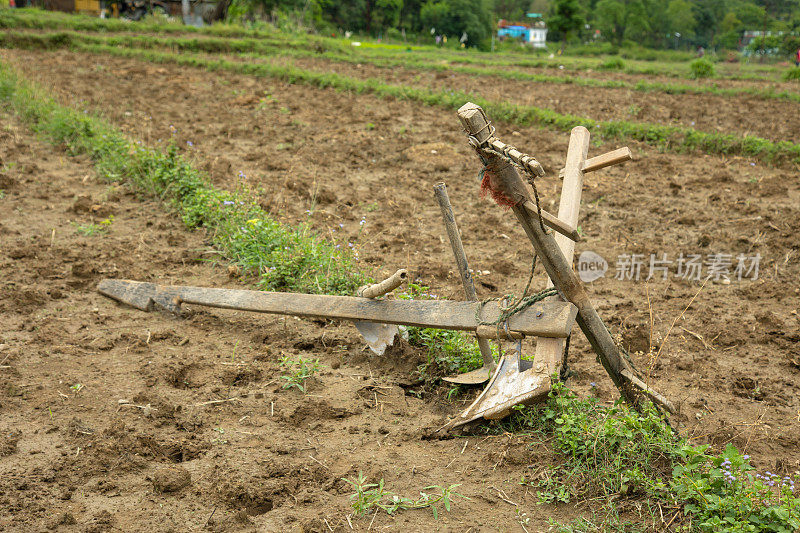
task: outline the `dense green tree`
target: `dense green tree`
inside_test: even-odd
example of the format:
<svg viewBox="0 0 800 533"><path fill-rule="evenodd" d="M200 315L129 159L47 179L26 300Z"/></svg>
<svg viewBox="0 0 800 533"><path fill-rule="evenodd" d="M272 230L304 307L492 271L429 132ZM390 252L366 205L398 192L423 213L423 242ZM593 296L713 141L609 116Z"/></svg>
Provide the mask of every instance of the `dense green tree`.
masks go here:
<svg viewBox="0 0 800 533"><path fill-rule="evenodd" d="M281 20L281 14L295 14L291 19L320 28L327 26L374 35L382 35L389 29L404 30L417 40L421 34L427 36L433 27L437 33L457 39L466 31L470 46L488 43L495 21L500 18L521 22L528 11L545 14L551 40L562 42L562 48L569 39L592 39L598 29L602 38L620 48L630 41L642 46L659 48L697 46L717 46L725 48L737 48L745 30L765 30L800 36L800 0L346 0L221 0L218 11L224 16L225 7L230 5L229 16L237 18Z"/></svg>
<svg viewBox="0 0 800 533"><path fill-rule="evenodd" d="M737 32L742 30L744 26L741 20L739 20L734 12L728 12L724 17L720 25L720 30L723 32Z"/></svg>
<svg viewBox="0 0 800 533"><path fill-rule="evenodd" d="M372 15L373 24L377 25L382 29L396 27L399 23L403 5L403 0L376 0Z"/></svg>
<svg viewBox="0 0 800 533"><path fill-rule="evenodd" d="M626 16L624 4L618 0L600 0L597 4L595 10L595 24L602 33L604 39L618 46L623 42L626 25Z"/></svg>
<svg viewBox="0 0 800 533"><path fill-rule="evenodd" d="M671 0L668 5L666 14L670 31L674 34L680 34L686 38L691 38L694 34L694 30L697 23L692 9L692 5L686 0Z"/></svg>
<svg viewBox="0 0 800 533"><path fill-rule="evenodd" d="M586 22L585 16L581 7L577 0L555 0L551 5L550 13L547 19L548 28L560 36L563 50L566 44L567 40L577 33Z"/></svg>
<svg viewBox="0 0 800 533"><path fill-rule="evenodd" d="M764 8L748 2L743 2L735 7L734 12L736 17L743 23L746 28L754 29L760 27L765 17L766 12Z"/></svg>
<svg viewBox="0 0 800 533"><path fill-rule="evenodd" d="M416 31L421 27L420 18L420 12L423 4L423 0L404 0L400 16L399 28L404 29L407 31Z"/></svg>
<svg viewBox="0 0 800 533"><path fill-rule="evenodd" d="M492 15L490 0L439 0L426 2L421 9L420 18L423 31L428 31L434 27L436 33L459 39L463 33L467 34L466 45L471 46L479 46L490 38L493 30Z"/></svg>
<svg viewBox="0 0 800 533"><path fill-rule="evenodd" d="M595 10L595 23L605 39L619 47L626 38L641 43L648 37L650 30L650 20L647 9L641 0L600 0L597 4Z"/></svg>
<svg viewBox="0 0 800 533"><path fill-rule="evenodd" d="M493 9L495 16L499 19L504 19L514 21L520 21L524 19L526 14L529 10L531 2L530 0L495 0Z"/></svg>

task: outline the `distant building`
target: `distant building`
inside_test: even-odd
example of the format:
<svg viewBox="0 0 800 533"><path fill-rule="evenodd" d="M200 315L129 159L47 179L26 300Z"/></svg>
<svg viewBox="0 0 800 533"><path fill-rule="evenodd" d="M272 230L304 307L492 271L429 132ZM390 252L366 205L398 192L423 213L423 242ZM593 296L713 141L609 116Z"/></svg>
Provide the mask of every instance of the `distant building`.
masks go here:
<svg viewBox="0 0 800 533"><path fill-rule="evenodd" d="M535 48L546 48L546 43L547 29L543 20L532 25L524 23L509 22L502 19L498 23L498 27L497 36L499 40L512 39L516 39Z"/></svg>

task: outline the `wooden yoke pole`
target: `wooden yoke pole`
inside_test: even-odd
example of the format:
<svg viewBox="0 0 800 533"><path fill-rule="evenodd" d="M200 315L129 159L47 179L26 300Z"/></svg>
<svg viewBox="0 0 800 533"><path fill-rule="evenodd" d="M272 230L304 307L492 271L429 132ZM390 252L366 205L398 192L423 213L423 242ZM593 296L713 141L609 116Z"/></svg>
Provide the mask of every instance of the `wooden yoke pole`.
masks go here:
<svg viewBox="0 0 800 533"><path fill-rule="evenodd" d="M582 168L587 157L590 137L590 133L584 126L576 126L571 132L567 155L558 213L558 219L570 226L577 228L578 224L584 174ZM563 364L564 352L564 341L560 339L537 338L534 362L543 362L548 376L558 371ZM574 254L575 242L561 234L556 234L555 242L567 260L571 265ZM552 280L548 280L547 288L554 286ZM560 299L559 295L552 298Z"/></svg>

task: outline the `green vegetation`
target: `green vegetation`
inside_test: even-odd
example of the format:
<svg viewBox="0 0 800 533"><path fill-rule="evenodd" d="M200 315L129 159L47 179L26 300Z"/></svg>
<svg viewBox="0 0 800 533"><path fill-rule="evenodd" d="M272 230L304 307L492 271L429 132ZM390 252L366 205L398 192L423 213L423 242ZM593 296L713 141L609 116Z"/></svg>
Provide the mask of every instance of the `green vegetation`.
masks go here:
<svg viewBox="0 0 800 533"><path fill-rule="evenodd" d="M351 485L356 491L350 496L351 505L357 516L363 516L373 509L383 510L390 515L399 510L431 508L434 518L438 518L438 505L440 504L449 512L454 501L454 497L458 499L468 500L470 499L454 491L461 485L456 484L446 487L435 485L425 487L420 493L420 498L414 499L400 496L386 489L382 478L378 483L368 483L366 478L360 470L356 479L343 478L343 480ZM430 493L424 491L435 491Z"/></svg>
<svg viewBox="0 0 800 533"><path fill-rule="evenodd" d="M304 393L306 392L306 381L319 371L319 359L309 360L305 360L301 358L293 359L288 356L284 356L280 362L280 366L289 373L280 377L287 382L283 385L283 389L297 388Z"/></svg>
<svg viewBox="0 0 800 533"><path fill-rule="evenodd" d="M531 486L542 502L583 502L595 515L569 524L553 524L563 530L628 530L643 526L658 530L661 511L668 509L673 523L688 531L752 531L791 532L800 529L800 500L794 494L798 477L756 472L748 457L729 444L720 454L690 443L675 433L652 407L637 412L619 403L608 409L593 398L581 399L556 382L545 405L521 409L499 427L543 438L556 454L553 467L520 481ZM100 175L114 183L124 182L140 192L164 199L182 218L187 227L205 229L220 252L255 277L264 288L350 294L366 280L356 271L353 257L313 234L306 223L295 229L278 223L257 206L250 188L229 192L216 189L182 156L174 143L161 152L132 142L101 119L63 107L17 77L10 68L0 65L0 100L19 115L38 134L66 147L71 154L87 154L93 159ZM23 41L4 35L5 44L69 46L85 51L274 78L290 82L403 99L452 108L470 98L484 106L493 118L519 124L533 124L567 130L580 123L609 138L637 139L665 148L677 150L700 149L715 153L739 153L770 160L800 162L800 146L789 143L775 143L762 139L711 134L685 128L622 122L603 122L555 113L549 110L490 101L463 94L388 85L379 80L361 80L283 65L242 63L185 55L32 36ZM383 482L371 483L360 473L355 480L345 480L353 487L352 506L358 515L379 509L391 514L404 509L430 508L436 516L439 505L451 509L458 485L425 487L418 498L404 498L386 489ZM465 371L480 365L480 354L472 341L462 334L419 329L408 332L412 341L431 347L431 364L445 366L448 371ZM305 391L306 380L318 370L318 361L283 359L285 387ZM427 287L411 285L406 298L433 298ZM623 500L638 505L621 509Z"/></svg>
<svg viewBox="0 0 800 533"><path fill-rule="evenodd" d="M622 58L618 57L610 57L598 66L599 69L604 70L624 70L625 66L625 63Z"/></svg>
<svg viewBox="0 0 800 533"><path fill-rule="evenodd" d="M426 348L428 353L428 361L419 368L420 375L431 378L442 375L448 375L467 372L478 368L483 365L481 353L474 337L458 331L424 328L408 327L408 340L410 344ZM437 295L431 293L429 287L413 283L409 283L406 291L397 294L397 299L414 300L424 300L437 299Z"/></svg>
<svg viewBox="0 0 800 533"><path fill-rule="evenodd" d="M99 223L93 223L81 224L73 223L76 229L76 232L85 236L93 236L108 233L115 217L112 214L111 216L103 220Z"/></svg>
<svg viewBox="0 0 800 533"><path fill-rule="evenodd" d="M694 60L690 64L691 74L693 78L707 78L715 76L715 71L714 64L704 58L699 58Z"/></svg>
<svg viewBox="0 0 800 533"><path fill-rule="evenodd" d="M476 76L490 76L519 81L529 81L606 88L621 88L644 92L661 92L679 94L749 95L765 99L784 99L800 102L800 93L753 87L721 88L714 86L688 85L641 81L637 83L616 80L535 74L491 67L476 67L450 64L437 61L406 56L382 57L372 57L353 53L352 49L328 46L322 50L309 47L305 41L289 41L257 39L187 38L162 38L146 36L99 36L69 32L38 35L16 32L10 32L0 39L0 43L7 42L19 47L54 47L78 44L100 44L110 46L215 53L237 53L240 57L249 61L281 57L313 57L354 64L368 63L379 68L392 69L398 67L445 72L455 72ZM625 68L625 62L617 57L611 57L596 67L602 70L620 70Z"/></svg>
<svg viewBox="0 0 800 533"><path fill-rule="evenodd" d="M653 49L694 49L699 46L707 47L736 48L745 30L769 30L776 37L796 36L800 27L800 7L796 1L758 0L591 0L580 2L576 0L354 0L342 3L325 0L222 0L230 5L228 20L261 23L268 21L280 27L322 33L349 31L365 36L387 38L399 42L433 42L434 35L448 35L452 46L458 46L459 36L466 32L468 46L490 47L489 36L494 20L526 21L526 13L533 11L542 14L549 30L548 39L555 43L610 45L618 49L634 43Z"/></svg>
<svg viewBox="0 0 800 533"><path fill-rule="evenodd" d="M198 28L166 23L158 24L150 22L126 23L112 19L100 19L36 10L17 9L13 10L0 10L0 28L69 29L102 33L130 33L191 34L198 41L205 37L246 38L249 45L279 46L310 55L325 52L335 52L374 61L422 61L443 66L459 64L488 66L492 68L503 67L526 67L577 71L599 68L607 58L593 57L617 53L608 43L588 45L571 49L571 53L578 53L585 57L569 57L565 56L533 58L530 53L520 53L516 47L503 54L448 49L429 46L399 46L383 43L362 42L360 47L352 47L349 40L305 34L279 32L267 25L260 25L258 30L235 25L220 25ZM638 75L654 75L683 78L691 78L688 62L694 55L683 52L663 51L628 46L619 51L619 56L633 61L625 62L624 73ZM784 69L772 65L759 63L730 65L720 62L717 66L720 78L737 79L762 79L777 80ZM255 51L261 48L253 48L245 51Z"/></svg>
<svg viewBox="0 0 800 533"><path fill-rule="evenodd" d="M784 72L783 79L786 81L791 81L800 80L800 67L794 67Z"/></svg>
<svg viewBox="0 0 800 533"><path fill-rule="evenodd" d="M145 147L130 140L101 119L61 106L29 84L19 79L7 66L0 64L0 100L11 107L35 132L44 135L56 144L64 144L70 154L89 154L100 176L112 182L125 182L135 189L165 200L181 217L188 228L205 228L221 255L241 267L243 271L258 277L259 286L266 289L319 293L352 294L365 280L365 276L359 273L349 252L336 249L334 245L314 235L306 223L294 228L278 223L259 207L252 193L246 186L233 193L216 189L180 153L173 143L163 151Z"/></svg>
<svg viewBox="0 0 800 533"><path fill-rule="evenodd" d="M686 530L703 532L734 531L792 532L800 528L800 497L795 496L794 485L800 476L779 476L770 472L756 474L748 459L730 443L721 454L710 453L708 446L693 446L675 433L652 407L646 407L639 412L619 403L607 409L594 398L581 399L556 381L553 390L544 406L520 409L503 427L514 431L527 430L548 441L558 457L557 464L533 479L523 478L521 482L533 486L541 503L585 501L602 523L581 519L580 523L562 526L562 531L607 529L628 531L634 525L621 518L619 504L626 499L638 500L639 515L635 523L657 529L660 524L659 509L679 509Z"/></svg>
<svg viewBox="0 0 800 533"><path fill-rule="evenodd" d="M776 142L753 136L741 136L700 131L687 127L623 121L599 121L589 118L557 113L552 110L500 101L490 101L476 95L444 90L440 91L387 84L377 78L357 79L330 72L306 70L289 65L241 63L218 59L210 59L194 54L179 54L76 43L71 46L80 51L136 58L155 63L171 63L213 71L220 70L261 77L281 79L290 82L359 93L370 93L381 97L402 99L454 109L470 100L482 106L493 119L521 125L533 125L567 131L578 125L586 126L597 136L607 139L638 140L663 149L678 151L698 150L715 154L733 154L749 156L769 163L800 162L800 145L787 141ZM48 46L52 41L42 37L30 36L19 44L26 46ZM13 45L17 42L12 34L2 38L5 45Z"/></svg>

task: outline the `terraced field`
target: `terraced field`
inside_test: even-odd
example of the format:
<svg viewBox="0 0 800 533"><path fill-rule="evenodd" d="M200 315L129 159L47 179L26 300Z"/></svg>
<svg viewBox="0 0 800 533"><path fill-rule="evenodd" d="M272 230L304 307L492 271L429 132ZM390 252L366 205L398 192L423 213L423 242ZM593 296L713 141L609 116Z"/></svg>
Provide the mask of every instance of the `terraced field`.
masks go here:
<svg viewBox="0 0 800 533"><path fill-rule="evenodd" d="M35 28L0 14L6 30L1 51L0 270L3 274L0 343L0 488L4 530L157 531L340 531L361 530L546 531L556 523L662 531L697 526L681 499L650 501L639 490L615 490L613 514L599 493L577 491L568 503L546 496L551 475L567 460L551 434L519 423L481 423L442 440L432 433L472 401L477 389L452 390L439 381L447 351L405 341L381 358L370 354L352 325L198 308L186 319L134 311L102 298L94 288L105 277L197 285L347 293L367 277L379 278L403 266L432 295L461 300L462 293L431 186L446 181L482 299L522 290L530 268L531 248L512 216L478 194L479 164L458 125L454 109L470 98L484 104L502 137L538 157L548 173L537 185L545 208L555 212L570 128L585 124L594 134L589 156L628 144L635 155L629 164L586 174L577 253L595 251L611 263L606 276L588 285L595 305L652 385L679 406L672 426L693 445L710 444L715 454L733 443L758 471L794 477L800 469L800 348L798 240L800 213L798 91L769 71L743 71L771 79L698 82L657 75L571 70L568 75L600 85L501 75L566 76L561 70L520 65L518 56L454 55L441 64L433 51L380 50L338 50L327 40L218 29L210 35L133 26L74 27L61 17ZM614 271L625 255L660 256L731 254L731 279L693 280L674 272L636 281ZM409 499L460 483L452 507L358 514L350 499L358 472ZM575 334L569 351L570 389L607 407L618 395L582 334ZM33 82L59 106L107 121L102 136L52 111L38 115L18 87ZM318 361L319 369L302 390L284 387L289 361ZM235 203L252 198L247 217L228 225L224 211L207 214L203 198ZM161 172L179 157L208 181L203 186ZM737 256L760 257L758 275L733 276ZM281 240L286 255L270 247L263 265L250 260L267 237ZM102 144L114 131L131 143L118 149ZM154 166L138 145L168 155ZM670 83L694 88L685 95L655 88ZM243 38L266 44L245 57ZM324 272L305 258L328 257ZM538 270L533 285L543 288L546 277ZM96 145L115 156L111 166Z"/></svg>

